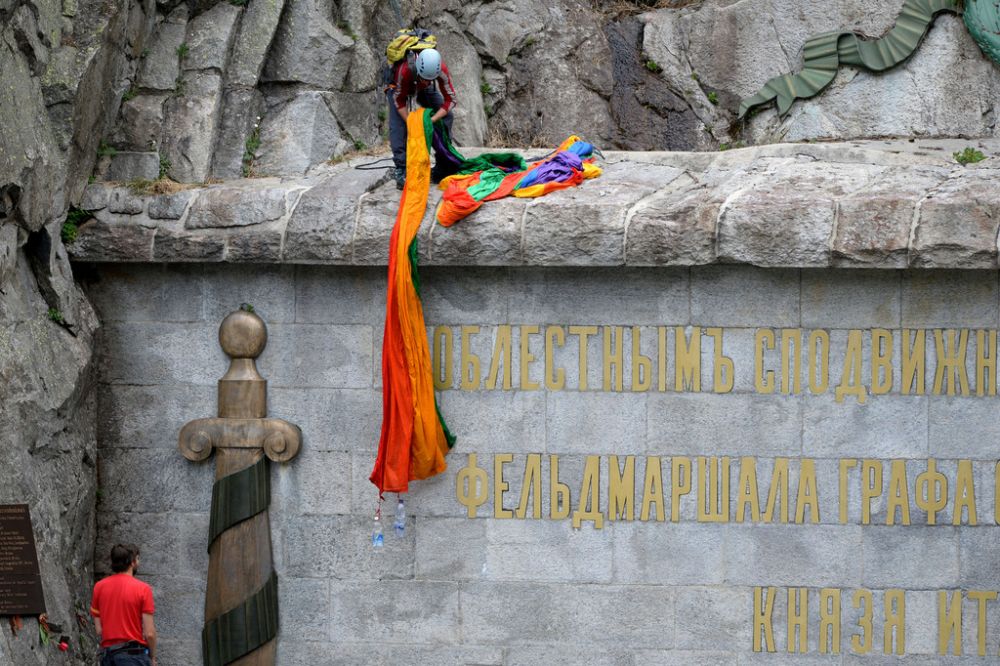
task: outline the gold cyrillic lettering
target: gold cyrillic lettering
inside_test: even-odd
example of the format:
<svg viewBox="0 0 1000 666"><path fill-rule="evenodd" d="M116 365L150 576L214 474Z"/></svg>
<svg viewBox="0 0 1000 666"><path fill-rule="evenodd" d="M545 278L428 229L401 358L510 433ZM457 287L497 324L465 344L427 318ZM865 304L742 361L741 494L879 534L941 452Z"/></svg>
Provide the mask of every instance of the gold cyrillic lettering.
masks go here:
<svg viewBox="0 0 1000 666"><path fill-rule="evenodd" d="M713 366L714 373L713 380L713 392L718 393L727 393L733 391L735 376L734 363L732 359L723 355L723 340L724 328L707 328L705 332L713 338L714 355Z"/></svg>
<svg viewBox="0 0 1000 666"><path fill-rule="evenodd" d="M957 376L961 394L965 396L969 395L969 389L966 365L968 334L968 329L960 329L957 343L955 342L955 329L942 330L937 328L934 333L937 362L932 392L936 395L941 395L943 387L949 397L956 395L955 385Z"/></svg>
<svg viewBox="0 0 1000 666"><path fill-rule="evenodd" d="M839 517L841 525L848 523L848 502L849 498L848 483L848 471L858 465L857 461L853 459L841 459L839 463Z"/></svg>
<svg viewBox="0 0 1000 666"><path fill-rule="evenodd" d="M649 390L652 384L652 359L641 354L641 328L635 325L632 329L631 383L631 390L634 392L644 392Z"/></svg>
<svg viewBox="0 0 1000 666"><path fill-rule="evenodd" d="M954 642L953 655L962 656L962 590L957 590L952 593L950 609L948 603L947 591L943 590L938 590L938 655L947 655L949 643Z"/></svg>
<svg viewBox="0 0 1000 666"><path fill-rule="evenodd" d="M820 523L818 490L816 477L815 460L803 458L800 464L800 470L796 503L795 523L800 524L804 522L806 506L810 508L809 515L810 523Z"/></svg>
<svg viewBox="0 0 1000 666"><path fill-rule="evenodd" d="M547 390L556 391L562 390L565 386L565 370L562 368L555 368L555 346L562 348L565 343L565 330L560 326L550 326L546 328L545 339L545 385Z"/></svg>
<svg viewBox="0 0 1000 666"><path fill-rule="evenodd" d="M753 594L753 636L752 643L754 652L760 652L764 650L771 653L776 651L773 632L773 612L777 589L772 587L755 587Z"/></svg>
<svg viewBox="0 0 1000 666"><path fill-rule="evenodd" d="M658 334L658 364L657 368L658 378L658 390L664 393L667 389L667 327L663 326L659 326L657 330Z"/></svg>
<svg viewBox="0 0 1000 666"><path fill-rule="evenodd" d="M527 454L519 504L515 511L515 516L519 519L524 519L527 514L527 507L530 499L532 506L532 517L540 520L542 511L542 487L541 454Z"/></svg>
<svg viewBox="0 0 1000 666"><path fill-rule="evenodd" d="M462 390L470 391L479 389L480 383L480 358L472 353L471 336L479 333L479 326L461 326L461 381L460 385Z"/></svg>
<svg viewBox="0 0 1000 666"><path fill-rule="evenodd" d="M868 654L872 651L874 643L873 630L873 597L871 591L863 589L854 590L852 599L853 607L864 609L857 622L857 626L861 629L861 634L852 634L851 641L852 650L857 654Z"/></svg>
<svg viewBox="0 0 1000 666"><path fill-rule="evenodd" d="M787 593L787 652L792 653L796 652L805 653L808 648L807 632L808 620L808 588L788 588ZM796 651L796 638L798 643L798 647Z"/></svg>
<svg viewBox="0 0 1000 666"><path fill-rule="evenodd" d="M597 326L569 326L569 333L572 335L577 335L579 342L579 390L584 391L588 389L588 358L589 336L597 334L598 330Z"/></svg>
<svg viewBox="0 0 1000 666"><path fill-rule="evenodd" d="M736 511L736 522L740 523L744 522L745 512L748 507L750 511L750 521L755 523L760 521L759 493L756 472L756 459L752 457L740 457L739 482Z"/></svg>
<svg viewBox="0 0 1000 666"><path fill-rule="evenodd" d="M623 350L623 326L603 326L603 390L621 392L623 388L623 365L624 361Z"/></svg>
<svg viewBox="0 0 1000 666"><path fill-rule="evenodd" d="M775 509L780 495L779 519L781 523L787 523L789 518L789 458L776 458L773 463L773 467L766 506L762 519L765 523L773 522Z"/></svg>
<svg viewBox="0 0 1000 666"><path fill-rule="evenodd" d="M969 599L977 602L977 608L978 612L977 621L977 652L979 656L986 656L987 624L987 602L997 600L998 596L997 591L989 590L968 590L968 597Z"/></svg>
<svg viewBox="0 0 1000 666"><path fill-rule="evenodd" d="M671 522L678 522L680 518L680 497L690 493L692 484L691 463L690 458L681 456L673 456L671 460Z"/></svg>
<svg viewBox="0 0 1000 666"><path fill-rule="evenodd" d="M786 394L797 394L801 392L801 385L802 333L801 329L783 329L781 333L781 391Z"/></svg>
<svg viewBox="0 0 1000 666"><path fill-rule="evenodd" d="M861 466L861 481L862 525L868 525L871 521L871 500L881 496L883 492L883 469L882 462L878 460L864 459Z"/></svg>
<svg viewBox="0 0 1000 666"><path fill-rule="evenodd" d="M649 520L651 506L656 505L655 521L661 522L665 521L664 490L662 475L662 462L659 456L649 456L646 460L642 503L640 515L640 520L645 521ZM676 522L677 518L672 518Z"/></svg>
<svg viewBox="0 0 1000 666"><path fill-rule="evenodd" d="M926 332L922 330L913 331L914 335L911 346L909 329L904 329L902 333L902 349L901 360L902 370L901 383L903 396L912 394L921 395L925 394L926 356Z"/></svg>
<svg viewBox="0 0 1000 666"><path fill-rule="evenodd" d="M460 503L467 507L468 518L476 518L478 507L487 501L489 484L487 472L477 465L477 454L469 453L467 465L457 474L456 490L457 498Z"/></svg>
<svg viewBox="0 0 1000 666"><path fill-rule="evenodd" d="M697 459L698 478L697 499L697 522L728 522L730 507L729 503L730 459L726 457L718 458L714 457L708 458L699 455ZM721 481L719 468L721 464Z"/></svg>
<svg viewBox="0 0 1000 666"><path fill-rule="evenodd" d="M892 460L890 469L889 492L887 504L887 525L894 525L897 508L900 512L901 524L905 526L910 525L908 482L906 471L906 460Z"/></svg>
<svg viewBox="0 0 1000 666"><path fill-rule="evenodd" d="M905 654L905 591L898 589L885 590L884 597L884 614L885 620L883 630L883 654L893 654L893 637L895 633L895 654L900 655Z"/></svg>
<svg viewBox="0 0 1000 666"><path fill-rule="evenodd" d="M497 326L495 345L489 371L485 384L486 388L497 389L501 364L503 368L503 390L510 390L512 386L512 328L510 324Z"/></svg>
<svg viewBox="0 0 1000 666"><path fill-rule="evenodd" d="M883 329L872 329L872 376L871 387L873 395L881 395L890 393L893 385L893 370L892 366L893 344L893 332Z"/></svg>
<svg viewBox="0 0 1000 666"><path fill-rule="evenodd" d="M819 603L820 611L819 636L819 651L823 654L840 654L840 644L841 590L833 588L825 588L820 590Z"/></svg>
<svg viewBox="0 0 1000 666"><path fill-rule="evenodd" d="M530 336L539 334L540 329L538 325L521 325L520 330L520 386L521 390L530 391L538 390L540 386L538 382L531 381L530 376L530 363L535 360L535 356L530 353Z"/></svg>
<svg viewBox="0 0 1000 666"><path fill-rule="evenodd" d="M968 460L959 460L958 462L953 513L953 525L962 525L963 514L967 512L968 518L968 525L974 526L978 524L977 517L972 461Z"/></svg>
<svg viewBox="0 0 1000 666"><path fill-rule="evenodd" d="M754 379L756 392L763 394L772 394L775 389L775 372L771 370L764 371L764 357L765 349L771 350L775 349L775 336L773 331L769 329L758 329L755 334L754 353Z"/></svg>
<svg viewBox="0 0 1000 666"><path fill-rule="evenodd" d="M684 391L701 392L701 356L700 352L701 328L696 326L691 328L691 337L689 341L683 327L675 327L675 391L680 392Z"/></svg>
<svg viewBox="0 0 1000 666"><path fill-rule="evenodd" d="M433 335L433 384L435 390L444 390L452 387L453 375L453 334L450 326L436 326ZM442 376L442 356L444 360Z"/></svg>
<svg viewBox="0 0 1000 666"><path fill-rule="evenodd" d="M513 454L507 454L499 453L494 455L494 518L501 519L508 519L513 517L512 511L503 507L503 496L509 488L509 484L504 479L504 472L503 467L513 461Z"/></svg>
<svg viewBox="0 0 1000 666"><path fill-rule="evenodd" d="M915 502L918 508L927 513L927 525L936 525L936 514L946 507L948 491L948 481L946 476L936 470L936 462L933 458L927 461L927 470L917 476L915 490Z"/></svg>
<svg viewBox="0 0 1000 666"><path fill-rule="evenodd" d="M845 396L853 395L859 404L865 404L867 397L866 388L860 383L862 378L863 355L862 331L853 329L848 332L848 341L840 384L835 388L835 402L843 402Z"/></svg>
<svg viewBox="0 0 1000 666"><path fill-rule="evenodd" d="M823 330L818 330L811 332L808 341L808 355L809 389L814 394L820 394L826 392L829 386L829 357L830 341L829 334Z"/></svg>
<svg viewBox="0 0 1000 666"><path fill-rule="evenodd" d="M625 520L630 521L634 520L635 478L635 456L625 456L624 471L619 467L618 456L612 455L609 458L609 485L608 516L609 520Z"/></svg>
<svg viewBox="0 0 1000 666"><path fill-rule="evenodd" d="M997 392L997 330L988 331L980 330L977 332L976 353L976 396L995 396Z"/></svg>
<svg viewBox="0 0 1000 666"><path fill-rule="evenodd" d="M582 521L589 520L593 521L595 529L603 529L603 516L600 509L600 456L587 456L585 463L584 474L579 497L579 504L577 510L573 512L572 522L573 528L580 528Z"/></svg>
<svg viewBox="0 0 1000 666"><path fill-rule="evenodd" d="M569 486L559 481L559 463L557 455L549 455L550 477L550 519L564 519L570 516L571 502L571 491Z"/></svg>

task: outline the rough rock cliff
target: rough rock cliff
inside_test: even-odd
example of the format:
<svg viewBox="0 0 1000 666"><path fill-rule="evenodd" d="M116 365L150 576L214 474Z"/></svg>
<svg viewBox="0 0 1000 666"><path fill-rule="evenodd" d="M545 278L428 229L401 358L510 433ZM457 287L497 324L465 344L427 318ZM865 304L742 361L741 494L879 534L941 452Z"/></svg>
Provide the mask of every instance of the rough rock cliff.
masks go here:
<svg viewBox="0 0 1000 666"><path fill-rule="evenodd" d="M153 2L5 0L0 5L0 321L0 503L27 503L31 507L49 620L70 637L71 650L61 654L54 644L41 646L36 620L29 617L16 637L6 620L0 626L0 664L91 663L94 637L78 628L77 613L87 611L92 574L97 486L94 424L95 400L92 390L94 337L98 326L94 311L75 282L60 235L70 202L78 201L93 165L101 136L110 131L130 53L138 53L155 16Z"/></svg>

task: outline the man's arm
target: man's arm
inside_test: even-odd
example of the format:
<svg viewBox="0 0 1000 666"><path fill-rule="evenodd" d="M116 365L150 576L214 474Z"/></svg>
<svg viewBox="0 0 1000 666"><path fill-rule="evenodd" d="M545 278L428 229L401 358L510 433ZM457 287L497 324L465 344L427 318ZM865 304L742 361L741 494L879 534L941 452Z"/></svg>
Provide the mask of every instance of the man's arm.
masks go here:
<svg viewBox="0 0 1000 666"><path fill-rule="evenodd" d="M452 111L456 103L456 95L454 86L448 69L446 65L442 62L442 70L436 82L443 99L443 105L432 115L431 121L435 122L443 118Z"/></svg>
<svg viewBox="0 0 1000 666"><path fill-rule="evenodd" d="M148 613L142 613L142 626L144 638L148 646L150 659L153 665L155 666L156 662L156 647L157 637L153 615Z"/></svg>
<svg viewBox="0 0 1000 666"><path fill-rule="evenodd" d="M95 616L93 619L94 621L95 630L97 635L98 643L100 643L102 639L102 623L100 618Z"/></svg>

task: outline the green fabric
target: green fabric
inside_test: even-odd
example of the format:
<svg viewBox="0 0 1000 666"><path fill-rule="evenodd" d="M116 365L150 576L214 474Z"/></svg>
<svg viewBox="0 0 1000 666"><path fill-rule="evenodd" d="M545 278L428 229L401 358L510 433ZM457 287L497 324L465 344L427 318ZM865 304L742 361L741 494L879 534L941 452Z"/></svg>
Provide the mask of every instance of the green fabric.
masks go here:
<svg viewBox="0 0 1000 666"><path fill-rule="evenodd" d="M414 238L408 249L408 254L411 265L411 281L414 287L418 299L421 299L421 283L418 264L418 255L419 251L418 246L418 239Z"/></svg>
<svg viewBox="0 0 1000 666"><path fill-rule="evenodd" d="M478 182L467 189L470 196L476 201L480 201L497 190L504 178L509 174L496 168L490 168L482 171Z"/></svg>
<svg viewBox="0 0 1000 666"><path fill-rule="evenodd" d="M522 171L527 169L527 164L521 155L513 152L487 153L471 158L467 158L457 150L446 127L442 121L434 123L434 129L442 138L444 145L450 154L461 164L457 173L462 174L467 174L495 168L502 168L508 171Z"/></svg>

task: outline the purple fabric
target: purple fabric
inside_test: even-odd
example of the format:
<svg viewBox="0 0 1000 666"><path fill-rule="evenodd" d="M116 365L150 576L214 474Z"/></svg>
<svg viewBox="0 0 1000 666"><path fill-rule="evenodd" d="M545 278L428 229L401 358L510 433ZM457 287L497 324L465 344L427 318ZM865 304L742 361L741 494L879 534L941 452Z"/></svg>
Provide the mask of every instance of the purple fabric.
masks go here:
<svg viewBox="0 0 1000 666"><path fill-rule="evenodd" d="M433 135L433 148L438 160L444 158L453 165L456 169L462 166L462 161L457 158L448 148L440 132L435 128Z"/></svg>
<svg viewBox="0 0 1000 666"><path fill-rule="evenodd" d="M569 151L561 151L548 161L542 164L530 172L520 182L517 189L522 189L534 185L557 181L564 181L571 177L576 171L580 171L583 167L581 157Z"/></svg>

